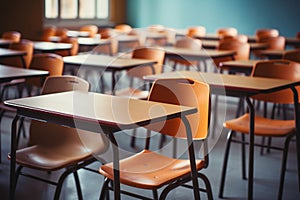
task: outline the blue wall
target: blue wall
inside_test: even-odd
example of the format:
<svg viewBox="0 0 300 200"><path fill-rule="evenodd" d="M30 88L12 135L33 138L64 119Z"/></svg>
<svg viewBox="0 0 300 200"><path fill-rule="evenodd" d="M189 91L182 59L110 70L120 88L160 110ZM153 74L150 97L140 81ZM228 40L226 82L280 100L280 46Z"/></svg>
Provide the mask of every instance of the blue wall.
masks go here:
<svg viewBox="0 0 300 200"><path fill-rule="evenodd" d="M300 0L127 0L127 23L136 28L141 28L146 27L152 24L161 24L167 27L180 28L187 28L188 26L199 25L206 27L208 33L212 33L221 27L236 27L241 34L253 35L258 28L275 28L279 30L281 35L288 36L295 36L300 30Z"/></svg>

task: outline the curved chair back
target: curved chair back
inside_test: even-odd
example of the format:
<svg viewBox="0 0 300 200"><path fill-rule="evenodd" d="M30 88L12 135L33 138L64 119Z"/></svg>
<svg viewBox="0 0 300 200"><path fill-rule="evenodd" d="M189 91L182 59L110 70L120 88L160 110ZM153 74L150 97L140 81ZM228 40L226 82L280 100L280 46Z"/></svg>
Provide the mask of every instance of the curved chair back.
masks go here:
<svg viewBox="0 0 300 200"><path fill-rule="evenodd" d="M235 60L248 60L250 55L250 45L247 43L242 43L236 40L222 40L224 41L220 41L218 49L221 50L232 50L236 51L236 54L234 56Z"/></svg>
<svg viewBox="0 0 300 200"><path fill-rule="evenodd" d="M230 36L237 36L238 34L238 30L236 28L232 27L227 27L225 28L221 28L217 30L217 34L221 37Z"/></svg>
<svg viewBox="0 0 300 200"><path fill-rule="evenodd" d="M44 27L42 31L42 34L40 40L45 41L50 41L50 37L55 36L56 34L56 30L57 30L56 26L47 26L49 27Z"/></svg>
<svg viewBox="0 0 300 200"><path fill-rule="evenodd" d="M258 41L263 38L274 37L278 37L279 35L279 31L276 29L258 29L257 31L256 29L255 35Z"/></svg>
<svg viewBox="0 0 300 200"><path fill-rule="evenodd" d="M160 79L155 81L150 91L150 94L148 100L153 101L178 105L195 107L199 110L197 113L187 116L191 127L193 138L198 139L204 139L207 137L209 125L210 113L210 92L209 85L205 83L196 81L195 80L182 78L183 79ZM180 138L186 138L186 134L185 127L181 120L176 118L160 123L156 123L146 127L149 129L157 131L161 133Z"/></svg>
<svg viewBox="0 0 300 200"><path fill-rule="evenodd" d="M16 50L24 51L26 52L26 56L25 54L21 60L20 57L15 57L3 58L1 59L1 63L4 64L22 68L29 68L32 59L34 47L33 42L29 40L22 39L20 42L16 43L12 43L9 47L9 49ZM25 63L25 67L23 62L24 61ZM22 60L23 58L23 61Z"/></svg>
<svg viewBox="0 0 300 200"><path fill-rule="evenodd" d="M49 76L58 76L62 75L63 71L63 66L64 64L62 56L56 54L50 53L42 53L40 54L35 54L33 57L30 67L30 69L43 70L47 71L49 72ZM39 78L33 78L29 79L26 79L26 83L27 85L40 87L43 85L42 84Z"/></svg>
<svg viewBox="0 0 300 200"><path fill-rule="evenodd" d="M285 39L286 41L285 37L281 36L276 36L278 37L264 37L259 39L259 42L266 43L268 44L268 49L273 50L284 50L285 48Z"/></svg>
<svg viewBox="0 0 300 200"><path fill-rule="evenodd" d="M67 37L60 40L61 43L68 43L72 44L72 48L69 50L62 50L55 52L57 54L63 56L70 56L77 55L79 50L78 38L77 40L77 38Z"/></svg>
<svg viewBox="0 0 300 200"><path fill-rule="evenodd" d="M125 24L119 24L114 27L114 28L119 31L125 33L129 33L132 29L133 28L129 25Z"/></svg>
<svg viewBox="0 0 300 200"><path fill-rule="evenodd" d="M201 50L202 48L202 44L201 40L190 38L183 37L185 38L178 39L175 44L175 47L184 48L186 48L194 50Z"/></svg>
<svg viewBox="0 0 300 200"><path fill-rule="evenodd" d="M5 39L12 40L12 42L16 42L16 43L20 42L21 38L21 33L17 31L6 31L8 32L4 32L2 35L2 38Z"/></svg>
<svg viewBox="0 0 300 200"><path fill-rule="evenodd" d="M300 63L300 49L295 50L289 51L284 54L283 59L289 60Z"/></svg>
<svg viewBox="0 0 300 200"><path fill-rule="evenodd" d="M242 43L247 43L248 41L248 36L247 36L243 34L239 34L235 36L228 35L224 36L221 40L226 41L238 41Z"/></svg>
<svg viewBox="0 0 300 200"><path fill-rule="evenodd" d="M142 79L144 75L149 75L162 72L163 63L165 55L165 51L161 49L157 48L143 47L144 48L139 48L134 50L132 54L132 58L145 59L152 60L157 62L153 67L153 68L149 66L143 66L139 67L129 70L127 74L132 77L136 77Z"/></svg>
<svg viewBox="0 0 300 200"><path fill-rule="evenodd" d="M98 27L95 25L87 25L80 27L80 31L84 31L89 32L89 37L91 37L91 38L95 37L98 32Z"/></svg>
<svg viewBox="0 0 300 200"><path fill-rule="evenodd" d="M206 32L206 28L202 26L192 26L194 27L189 27L187 31L187 36L192 37L198 36L202 37L200 36L205 36Z"/></svg>
<svg viewBox="0 0 300 200"><path fill-rule="evenodd" d="M300 79L300 63L292 62L294 61L284 60L270 60L266 61L261 61L257 63L256 64L252 72L252 76L258 77L277 78L289 80L294 80L299 81ZM265 101L283 104L291 104L294 102L293 93L290 89L286 89L280 91L268 94L262 94L254 96L254 98ZM297 86L298 94L300 92L300 88L298 87Z"/></svg>

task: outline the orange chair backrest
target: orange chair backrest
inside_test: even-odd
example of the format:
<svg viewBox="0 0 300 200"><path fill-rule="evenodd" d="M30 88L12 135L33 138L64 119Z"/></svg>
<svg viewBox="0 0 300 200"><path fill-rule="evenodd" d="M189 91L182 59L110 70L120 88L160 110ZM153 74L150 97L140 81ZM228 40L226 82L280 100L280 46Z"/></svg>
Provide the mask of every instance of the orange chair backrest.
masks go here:
<svg viewBox="0 0 300 200"><path fill-rule="evenodd" d="M206 28L202 26L196 26L192 27L189 27L187 31L187 36L192 37L198 36L202 37L200 36L205 36L206 32Z"/></svg>
<svg viewBox="0 0 300 200"><path fill-rule="evenodd" d="M50 41L50 37L53 36L57 35L56 34L57 29L56 26L47 26L49 27L46 27L42 30L42 34L40 40L45 41Z"/></svg>
<svg viewBox="0 0 300 200"><path fill-rule="evenodd" d="M71 56L76 55L78 54L79 46L78 40L77 38L68 37L61 39L60 43L68 43L72 44L72 48L69 50L62 50L55 52L57 54L63 56Z"/></svg>
<svg viewBox="0 0 300 200"><path fill-rule="evenodd" d="M181 39L176 40L175 47L184 48L186 48L194 50L201 50L202 48L202 44L201 40L190 38L185 37Z"/></svg>
<svg viewBox="0 0 300 200"><path fill-rule="evenodd" d="M49 72L49 76L58 76L62 75L63 71L63 68L64 64L62 56L56 54L50 53L41 53L39 54L35 54L33 57L30 67L30 69L43 70L47 71ZM26 83L34 86L41 87L42 85L39 78L32 78L30 79L26 79Z"/></svg>
<svg viewBox="0 0 300 200"><path fill-rule="evenodd" d="M256 29L255 35L258 41L263 38L274 37L278 37L279 35L279 31L276 29L258 29L257 31Z"/></svg>
<svg viewBox="0 0 300 200"><path fill-rule="evenodd" d="M223 40L225 41L220 41L218 49L221 50L232 50L236 51L236 52L235 56L234 54L235 60L248 60L250 55L250 45L247 43L242 43L238 41Z"/></svg>
<svg viewBox="0 0 300 200"><path fill-rule="evenodd" d="M226 36L222 36L224 37L220 40L225 41L238 41L242 43L247 43L248 41L248 36L247 36L243 34L239 34L235 36L228 35Z"/></svg>
<svg viewBox="0 0 300 200"><path fill-rule="evenodd" d="M2 38L4 39L13 40L11 41L18 43L16 42L20 42L21 38L21 33L16 31L6 31L8 32L4 32L2 35Z"/></svg>
<svg viewBox="0 0 300 200"><path fill-rule="evenodd" d="M151 101L173 104L185 106L195 107L198 109L198 113L186 116L189 122L191 127L193 138L198 139L204 139L207 137L209 125L210 113L210 92L209 85L205 83L196 81L191 79L180 78L178 79L160 79L155 81L150 91L148 100ZM179 138L186 138L186 130L184 125L181 119L177 118L176 119L166 120L165 122L157 123L147 126L146 128L165 134Z"/></svg>
<svg viewBox="0 0 300 200"><path fill-rule="evenodd" d="M266 43L268 44L268 49L273 50L284 50L285 48L285 39L286 41L285 37L281 36L276 36L278 37L265 37L260 39L259 42Z"/></svg>
<svg viewBox="0 0 300 200"><path fill-rule="evenodd" d="M91 38L95 37L98 32L98 27L95 25L87 25L80 27L80 31L84 31L89 32L89 37L93 37Z"/></svg>
<svg viewBox="0 0 300 200"><path fill-rule="evenodd" d="M228 27L226 28L221 28L217 30L217 34L222 37L229 36L237 36L238 34L238 30L236 28L232 27Z"/></svg>
<svg viewBox="0 0 300 200"><path fill-rule="evenodd" d="M298 50L293 50L289 51L284 54L283 59L289 60L300 63L300 49L296 49Z"/></svg>
<svg viewBox="0 0 300 200"><path fill-rule="evenodd" d="M139 48L134 50L132 54L132 58L145 59L152 60L158 62L153 66L154 68L154 72L152 67L144 66L134 68L128 71L127 74L132 77L136 77L141 79L146 75L150 75L154 73L160 73L162 72L163 63L165 55L165 51L161 49L157 48L145 47L141 48Z"/></svg>
<svg viewBox="0 0 300 200"><path fill-rule="evenodd" d="M125 24L119 24L114 27L114 28L119 31L126 33L129 33L132 29L133 28L129 25Z"/></svg>
<svg viewBox="0 0 300 200"><path fill-rule="evenodd" d="M284 60L270 60L266 61L261 61L257 63L256 64L252 72L252 76L257 77L277 78L282 79L300 81L300 63L292 62L294 61ZM276 92L275 92L268 94L262 94L254 96L255 99L271 102L283 104L291 104L294 102L293 95L291 89L288 89ZM297 88L299 95L300 93L300 89L298 86Z"/></svg>
<svg viewBox="0 0 300 200"><path fill-rule="evenodd" d="M2 58L0 62L3 64L8 65L10 65L16 67L25 68L29 68L32 59L34 48L33 42L29 40L22 39L20 42L10 44L9 49L16 50L25 51L26 53L27 54L23 56L23 60L25 61L25 67L24 64L20 58L21 57L16 57Z"/></svg>

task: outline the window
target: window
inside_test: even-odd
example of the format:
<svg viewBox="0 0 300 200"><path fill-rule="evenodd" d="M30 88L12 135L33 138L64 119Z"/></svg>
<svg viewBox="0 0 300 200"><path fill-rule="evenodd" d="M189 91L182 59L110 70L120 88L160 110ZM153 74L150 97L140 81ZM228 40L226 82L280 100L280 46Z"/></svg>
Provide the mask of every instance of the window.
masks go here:
<svg viewBox="0 0 300 200"><path fill-rule="evenodd" d="M48 19L104 19L108 18L109 12L109 0L45 0L45 17Z"/></svg>

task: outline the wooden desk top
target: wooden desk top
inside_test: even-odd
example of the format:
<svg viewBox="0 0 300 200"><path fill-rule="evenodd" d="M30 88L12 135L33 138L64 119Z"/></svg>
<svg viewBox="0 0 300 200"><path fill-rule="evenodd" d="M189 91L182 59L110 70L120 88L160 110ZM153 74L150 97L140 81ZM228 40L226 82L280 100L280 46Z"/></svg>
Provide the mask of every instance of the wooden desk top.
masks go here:
<svg viewBox="0 0 300 200"><path fill-rule="evenodd" d="M49 42L37 41L35 42L34 43L34 49L35 51L46 52L50 52L64 50L70 50L72 48L72 44L68 43L63 43Z"/></svg>
<svg viewBox="0 0 300 200"><path fill-rule="evenodd" d="M43 120L52 121L54 120L58 124L77 127L80 123L76 123L78 121L85 123L89 125L94 125L94 128L90 126L86 126L85 129L90 129L100 128L100 126L106 126L121 129L128 129L137 127L164 120L168 118L180 117L182 113L185 115L197 112L196 108L154 102L148 101L125 98L97 93L90 93L75 91L67 92L17 99L5 101L5 104L18 109L18 114L26 116L39 116L38 119Z"/></svg>
<svg viewBox="0 0 300 200"><path fill-rule="evenodd" d="M201 81L205 82L211 86L212 92L218 93L227 92L223 94L234 96L249 96L260 93L267 93L287 88L300 84L300 81L298 82L287 80L266 78L235 75L222 74L212 73L206 73L191 71L179 71L175 72L171 72L154 75L145 76L144 79L149 81L153 81L157 79L168 78L192 78Z"/></svg>
<svg viewBox="0 0 300 200"><path fill-rule="evenodd" d="M18 68L4 65L0 65L0 82L6 82L14 79L23 78L35 77L42 76L46 76L50 73L47 71L37 70Z"/></svg>
<svg viewBox="0 0 300 200"><path fill-rule="evenodd" d="M217 49L219 45L219 41L215 40L202 40L202 47L206 49ZM265 49L269 46L268 45L267 43L249 43L251 51L252 50L258 50Z"/></svg>
<svg viewBox="0 0 300 200"><path fill-rule="evenodd" d="M8 49L4 48L0 48L0 57L8 57L19 56L23 56L27 54L25 51L21 51Z"/></svg>
<svg viewBox="0 0 300 200"><path fill-rule="evenodd" d="M164 48L165 50L166 56L176 56L191 57L195 59L202 59L215 58L228 57L232 56L236 53L235 51L227 50L214 50L210 49L206 50L200 50L198 51L184 48L170 47L166 47Z"/></svg>
<svg viewBox="0 0 300 200"><path fill-rule="evenodd" d="M143 59L131 59L121 58L103 55L91 54L83 54L81 55L71 56L67 56L62 59L64 59L64 63L67 64L78 66L91 66L104 68L108 70L120 70L129 69L137 66L144 65L152 65L156 63L156 61Z"/></svg>

